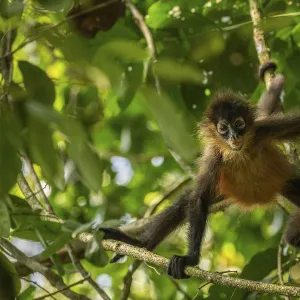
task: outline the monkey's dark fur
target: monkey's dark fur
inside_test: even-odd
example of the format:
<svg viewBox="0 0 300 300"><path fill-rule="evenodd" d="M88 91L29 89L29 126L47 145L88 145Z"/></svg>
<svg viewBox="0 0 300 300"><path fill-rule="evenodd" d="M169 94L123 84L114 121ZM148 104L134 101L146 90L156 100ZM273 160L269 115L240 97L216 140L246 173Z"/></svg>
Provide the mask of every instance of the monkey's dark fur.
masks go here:
<svg viewBox="0 0 300 300"><path fill-rule="evenodd" d="M205 230L209 207L216 198L220 199L233 198L241 207L249 207L256 205L268 204L274 202L276 195L281 194L300 208L300 177L276 145L285 140L294 140L300 136L300 114L280 114L280 97L284 84L284 76L276 75L269 90L263 94L257 106L254 107L240 95L228 90L219 91L213 98L204 119L199 125L199 133L203 138L205 148L199 162L199 171L194 184L194 188L184 193L176 202L161 213L157 215L152 223L147 225L144 232L136 239L130 237L117 229L101 229L105 234L105 238L115 239L152 250L173 231L186 220L189 224L188 235L188 253L184 256L175 255L171 258L167 273L174 278L180 279L189 277L184 273L184 267L196 265L199 261L201 242ZM300 247L300 212L290 222L286 234L287 240L292 246ZM268 69L274 69L274 64L269 63L261 68L261 78ZM111 262L117 261L122 256L118 255Z"/></svg>

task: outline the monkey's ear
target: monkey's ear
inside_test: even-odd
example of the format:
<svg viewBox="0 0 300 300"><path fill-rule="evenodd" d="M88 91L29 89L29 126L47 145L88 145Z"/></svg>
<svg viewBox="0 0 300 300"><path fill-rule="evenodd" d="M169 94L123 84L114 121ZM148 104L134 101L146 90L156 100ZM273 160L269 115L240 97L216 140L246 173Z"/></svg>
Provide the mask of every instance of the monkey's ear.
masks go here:
<svg viewBox="0 0 300 300"><path fill-rule="evenodd" d="M258 72L259 77L263 82L264 80L264 76L266 71L271 71L275 72L277 68L277 64L276 63L272 61L269 61L265 63L259 67L259 71Z"/></svg>

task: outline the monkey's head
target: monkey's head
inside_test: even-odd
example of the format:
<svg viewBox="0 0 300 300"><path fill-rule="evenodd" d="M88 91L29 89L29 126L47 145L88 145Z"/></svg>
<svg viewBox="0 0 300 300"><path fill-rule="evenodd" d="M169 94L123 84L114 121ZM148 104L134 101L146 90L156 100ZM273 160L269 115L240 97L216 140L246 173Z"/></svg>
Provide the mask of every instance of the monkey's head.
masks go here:
<svg viewBox="0 0 300 300"><path fill-rule="evenodd" d="M255 113L249 102L242 97L242 95L234 93L229 90L221 90L214 95L206 114L209 123L212 123L217 136L233 150L236 151L242 150L247 144L249 140L249 133L254 121L254 115Z"/></svg>

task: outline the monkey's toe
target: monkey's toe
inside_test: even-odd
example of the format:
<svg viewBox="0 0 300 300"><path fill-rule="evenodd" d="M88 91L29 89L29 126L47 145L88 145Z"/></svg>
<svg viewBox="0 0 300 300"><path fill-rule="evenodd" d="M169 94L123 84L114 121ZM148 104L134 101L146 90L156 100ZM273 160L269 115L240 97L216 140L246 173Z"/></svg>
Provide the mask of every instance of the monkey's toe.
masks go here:
<svg viewBox="0 0 300 300"><path fill-rule="evenodd" d="M185 279L190 277L184 273L185 263L184 258L185 258L184 256L180 256L174 255L171 259L168 267L167 274L175 279Z"/></svg>
<svg viewBox="0 0 300 300"><path fill-rule="evenodd" d="M120 259L124 257L124 255L118 254L116 254L110 261L110 263L115 263L119 261Z"/></svg>
<svg viewBox="0 0 300 300"><path fill-rule="evenodd" d="M198 261L198 257L190 256L180 256L174 255L171 259L168 267L167 274L175 279L185 279L191 277L187 275L186 275L184 271L186 266L192 266L196 265Z"/></svg>

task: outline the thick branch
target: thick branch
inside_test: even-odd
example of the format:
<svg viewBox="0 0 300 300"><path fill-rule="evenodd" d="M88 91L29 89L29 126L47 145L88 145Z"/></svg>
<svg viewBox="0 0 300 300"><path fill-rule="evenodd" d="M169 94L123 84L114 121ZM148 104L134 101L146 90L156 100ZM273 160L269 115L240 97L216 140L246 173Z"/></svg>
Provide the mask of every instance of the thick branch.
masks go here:
<svg viewBox="0 0 300 300"><path fill-rule="evenodd" d="M244 289L254 292L276 294L290 296L296 296L300 297L300 288L292 286L284 286L253 281L252 280L240 279L222 275L219 273L214 273L202 270L196 267L188 267L184 270L186 274L192 277L229 287ZM123 255L127 255L131 256L136 259L152 264L159 266L165 269L168 268L169 260L163 257L141 248L135 247L118 241L108 240L103 240L102 243L104 249L113 251Z"/></svg>
<svg viewBox="0 0 300 300"><path fill-rule="evenodd" d="M66 289L66 286L60 276L59 276L45 266L44 266L37 261L29 257L28 257L17 248L5 239L1 238L0 241L0 245L10 252L13 257L17 260L25 265L31 269L35 272L38 272L45 276L52 286L58 288L56 289L61 290L61 293L68 298L74 300L90 300L90 298L72 291L73 290Z"/></svg>
<svg viewBox="0 0 300 300"><path fill-rule="evenodd" d="M261 14L259 8L258 0L249 0L250 8L250 12L253 25L253 37L255 45L259 60L261 65L265 63L270 60L270 57L268 49L265 40L264 36L264 32L262 29ZM265 81L268 89L270 85L274 74L269 70L265 72Z"/></svg>
<svg viewBox="0 0 300 300"><path fill-rule="evenodd" d="M133 223L120 227L121 230L130 235L134 235L144 230L145 227L152 221L155 216L151 216L151 217L139 220ZM89 233L84 232L84 233L79 234L77 238L83 243L79 243L79 245L76 245L74 249L76 256L81 256L85 250L84 243L88 242L92 239L93 235ZM229 199L222 201L213 205L210 210L210 213L213 213L224 210L234 202ZM22 265L21 266L19 262L15 264L17 271L20 276L25 276L31 273L30 270ZM33 215L33 217L39 217L44 220L51 222L57 222L62 223L64 221L53 215L49 216L42 215L38 216L39 215ZM70 259L68 255L66 255L66 251L67 250L63 249L56 254L59 255L60 259L63 263L69 263ZM46 266L52 263L48 259L39 262ZM126 280L128 282L128 276Z"/></svg>

